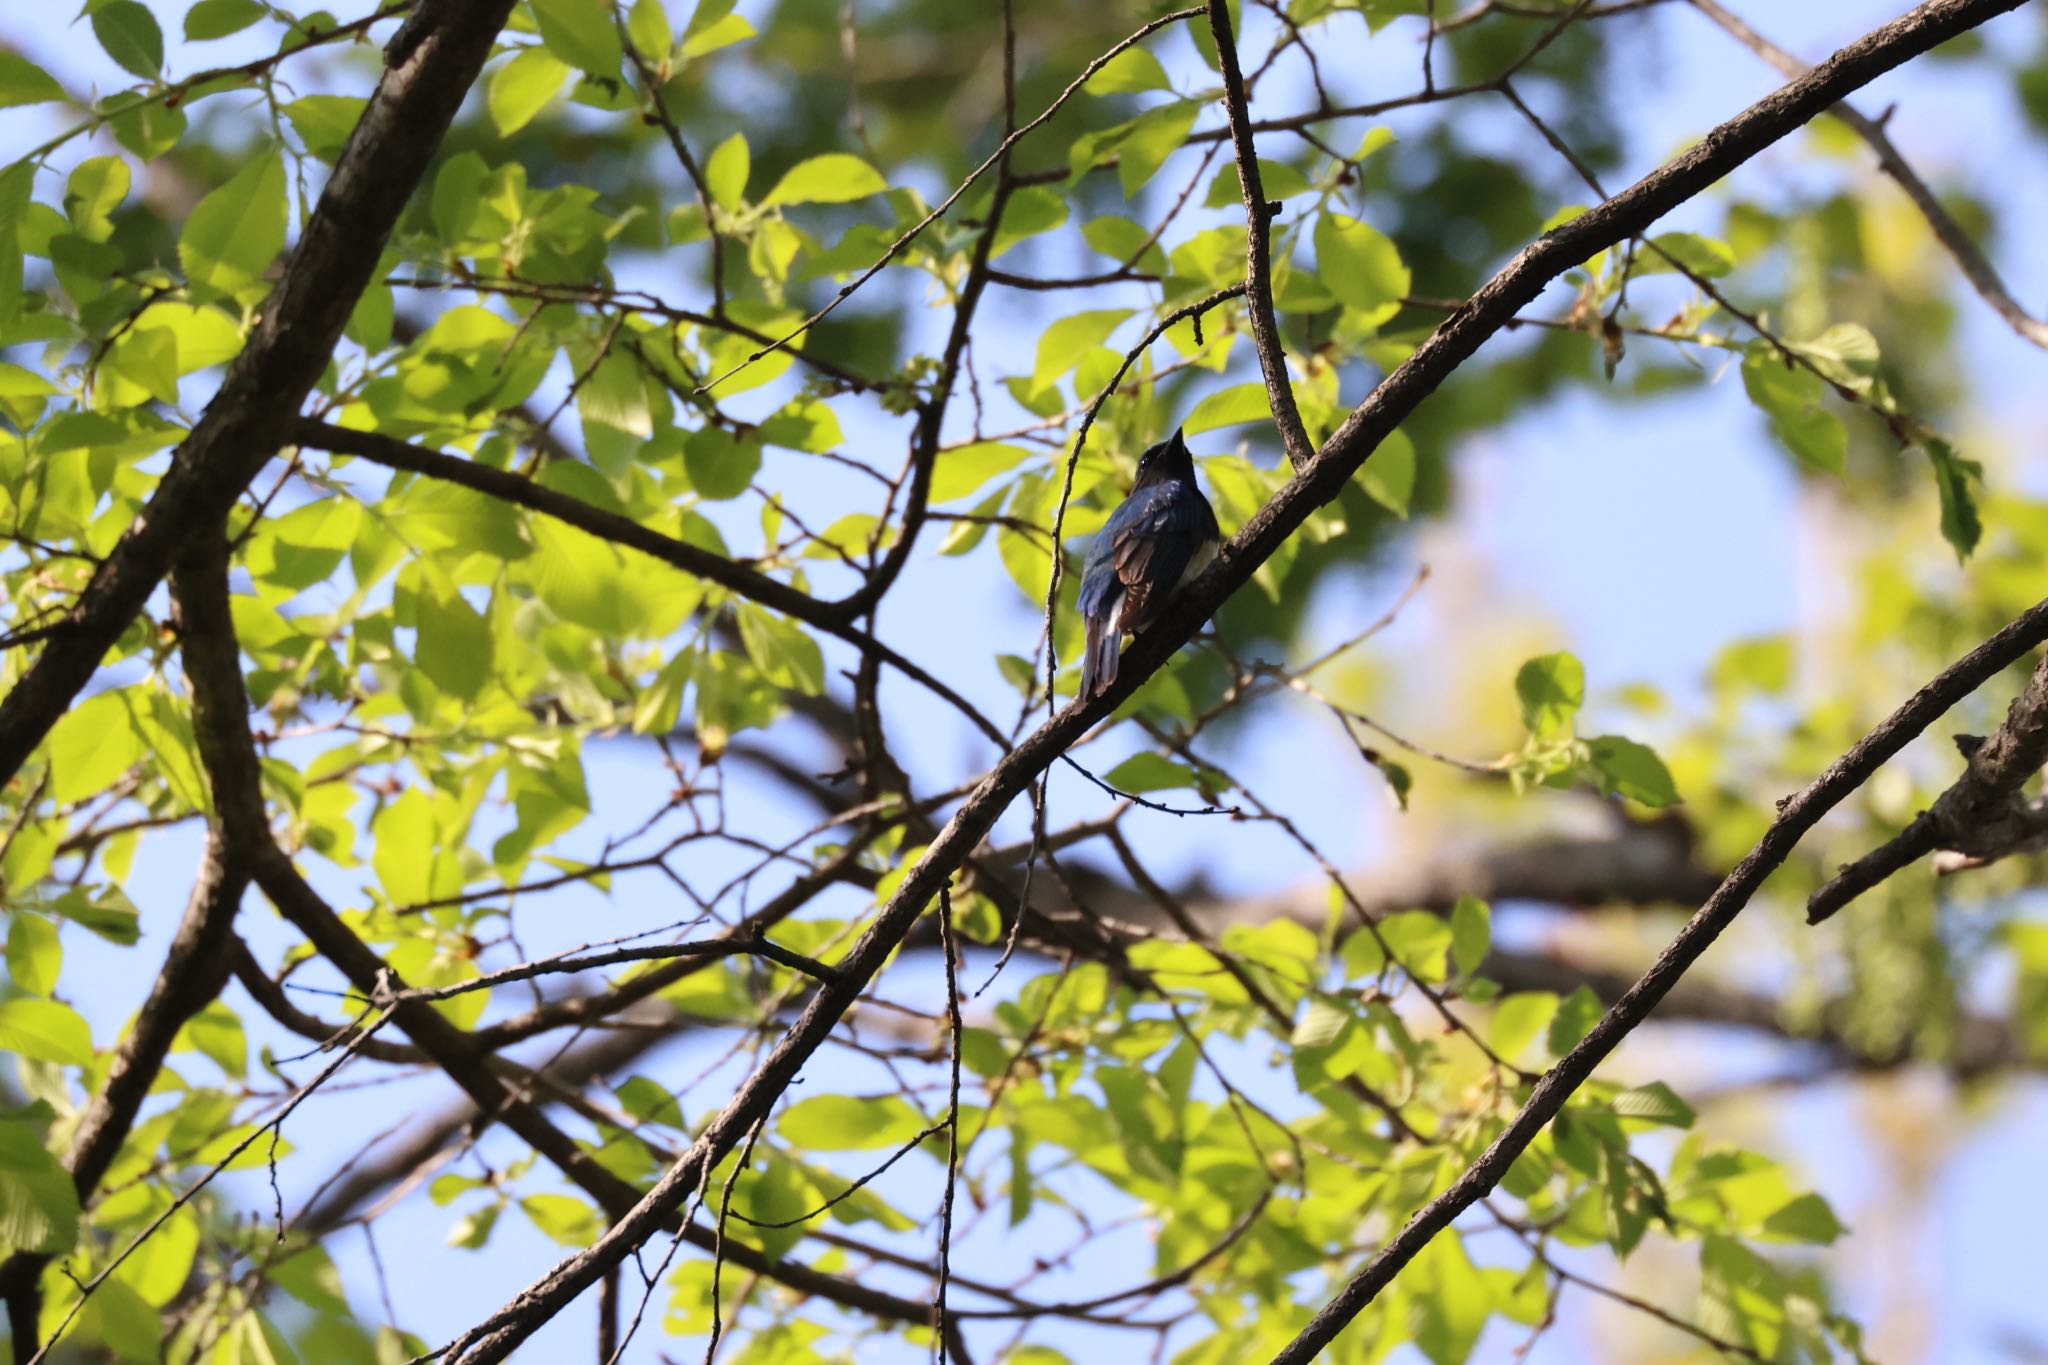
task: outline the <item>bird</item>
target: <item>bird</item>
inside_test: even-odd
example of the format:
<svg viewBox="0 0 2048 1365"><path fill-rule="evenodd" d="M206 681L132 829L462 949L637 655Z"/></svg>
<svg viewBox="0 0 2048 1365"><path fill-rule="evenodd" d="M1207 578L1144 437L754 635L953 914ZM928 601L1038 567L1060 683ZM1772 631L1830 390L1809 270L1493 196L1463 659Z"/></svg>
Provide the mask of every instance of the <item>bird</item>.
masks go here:
<svg viewBox="0 0 2048 1365"><path fill-rule="evenodd" d="M1216 560L1222 537L1213 508L1197 485L1192 456L1179 429L1169 439L1149 447L1139 460L1133 488L1094 539L1082 574L1077 603L1086 629L1079 698L1083 703L1103 693L1117 677L1122 636L1139 634L1157 619L1173 596Z"/></svg>

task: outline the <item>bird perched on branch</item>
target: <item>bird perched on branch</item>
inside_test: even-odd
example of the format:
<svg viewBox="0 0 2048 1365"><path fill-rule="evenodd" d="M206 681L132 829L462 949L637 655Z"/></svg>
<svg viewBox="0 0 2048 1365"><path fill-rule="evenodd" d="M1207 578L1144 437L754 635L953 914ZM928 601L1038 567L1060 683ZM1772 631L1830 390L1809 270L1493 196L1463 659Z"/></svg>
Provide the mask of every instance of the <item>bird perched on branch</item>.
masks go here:
<svg viewBox="0 0 2048 1365"><path fill-rule="evenodd" d="M1168 440L1148 448L1140 458L1132 492L1111 516L1094 541L1081 580L1078 602L1086 630L1079 699L1086 701L1106 689L1117 677L1122 636L1139 634L1160 616L1170 598L1214 561L1222 539L1213 509L1197 485L1192 457L1179 429Z"/></svg>

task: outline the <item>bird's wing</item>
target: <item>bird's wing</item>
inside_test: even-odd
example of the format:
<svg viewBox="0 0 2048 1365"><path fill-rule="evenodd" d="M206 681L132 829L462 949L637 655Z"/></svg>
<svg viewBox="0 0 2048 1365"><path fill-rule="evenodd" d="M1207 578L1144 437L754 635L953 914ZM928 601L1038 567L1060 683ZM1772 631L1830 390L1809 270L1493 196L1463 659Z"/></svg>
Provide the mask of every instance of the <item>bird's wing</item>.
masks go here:
<svg viewBox="0 0 2048 1365"><path fill-rule="evenodd" d="M1123 588L1121 626L1124 633L1137 633L1146 627L1167 601L1200 545L1216 537L1214 516L1199 492L1177 483L1155 485L1134 492L1105 528L1114 575Z"/></svg>

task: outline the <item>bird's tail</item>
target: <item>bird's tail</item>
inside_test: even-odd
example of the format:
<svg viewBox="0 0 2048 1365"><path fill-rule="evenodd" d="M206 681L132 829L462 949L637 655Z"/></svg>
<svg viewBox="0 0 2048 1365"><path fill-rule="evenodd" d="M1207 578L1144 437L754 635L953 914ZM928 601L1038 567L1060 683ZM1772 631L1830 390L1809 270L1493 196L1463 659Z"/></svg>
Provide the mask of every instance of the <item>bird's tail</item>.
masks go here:
<svg viewBox="0 0 2048 1365"><path fill-rule="evenodd" d="M1088 617L1085 626L1085 648L1082 660L1082 673L1078 699L1084 702L1098 695L1113 683L1118 673L1120 634L1108 620L1098 617Z"/></svg>

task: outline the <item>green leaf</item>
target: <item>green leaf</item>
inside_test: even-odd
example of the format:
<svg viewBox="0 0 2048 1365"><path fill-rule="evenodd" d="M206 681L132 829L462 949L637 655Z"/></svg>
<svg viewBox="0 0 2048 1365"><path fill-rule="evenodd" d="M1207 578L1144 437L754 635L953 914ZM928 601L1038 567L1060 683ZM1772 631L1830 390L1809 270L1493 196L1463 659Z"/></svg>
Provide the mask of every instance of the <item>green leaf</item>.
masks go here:
<svg viewBox="0 0 2048 1365"><path fill-rule="evenodd" d="M0 171L0 327L10 326L21 309L23 257L20 238L21 225L30 205L36 165L29 161L19 161Z"/></svg>
<svg viewBox="0 0 2048 1365"><path fill-rule="evenodd" d="M1530 659L1517 671L1515 687L1525 726L1531 734L1541 738L1554 738L1570 733L1574 719L1584 701L1585 685L1583 666L1572 653L1560 652Z"/></svg>
<svg viewBox="0 0 2048 1365"><path fill-rule="evenodd" d="M62 951L58 931L53 923L39 915L25 911L17 911L12 914L6 941L6 958L9 974L16 986L28 995L47 996L55 989L61 969Z"/></svg>
<svg viewBox="0 0 2048 1365"><path fill-rule="evenodd" d="M1024 186L1012 192L989 253L992 260L1021 241L1056 228L1067 222L1068 206L1064 196L1045 186Z"/></svg>
<svg viewBox="0 0 2048 1365"><path fill-rule="evenodd" d="M108 125L120 145L144 161L155 160L176 145L188 128L188 121L182 109L155 98L129 103L108 117Z"/></svg>
<svg viewBox="0 0 2048 1365"><path fill-rule="evenodd" d="M1331 210L1318 218L1313 235L1317 261L1317 276L1328 290L1357 315L1361 326L1376 327L1399 312L1401 298L1409 292L1411 276L1392 241L1370 224Z"/></svg>
<svg viewBox="0 0 2048 1365"><path fill-rule="evenodd" d="M442 691L466 701L475 701L493 675L495 637L487 619L456 590L439 591L423 584L415 599L416 622L415 661L423 673Z"/></svg>
<svg viewBox="0 0 2048 1365"><path fill-rule="evenodd" d="M1302 173L1289 164L1259 158L1261 186L1267 202L1282 200L1311 191L1314 187ZM1204 207L1215 209L1241 204L1242 196L1237 168L1233 163L1224 167L1213 180L1204 201Z"/></svg>
<svg viewBox="0 0 2048 1365"><path fill-rule="evenodd" d="M188 41L209 41L229 36L254 24L264 16L265 10L256 0L198 0L186 14L184 22L184 35Z"/></svg>
<svg viewBox="0 0 2048 1365"><path fill-rule="evenodd" d="M744 17L730 12L732 8L731 0L701 0L689 24L680 50L683 58L694 59L753 36L756 30Z"/></svg>
<svg viewBox="0 0 2048 1365"><path fill-rule="evenodd" d="M901 1096L889 1095L870 1098L840 1094L811 1096L790 1105L779 1117L776 1128L783 1139L795 1146L816 1151L848 1151L900 1147L927 1126L921 1116Z"/></svg>
<svg viewBox="0 0 2048 1365"><path fill-rule="evenodd" d="M1057 320L1042 333L1037 344L1031 384L1034 394L1047 391L1076 366L1087 353L1103 343L1135 310L1125 308L1083 311Z"/></svg>
<svg viewBox="0 0 2048 1365"><path fill-rule="evenodd" d="M1379 923L1380 936L1397 963L1419 980L1434 983L1446 979L1445 956L1453 946L1454 936L1452 926L1439 916L1428 911L1412 910L1386 916Z"/></svg>
<svg viewBox="0 0 2048 1365"><path fill-rule="evenodd" d="M274 150L254 158L228 182L204 197L188 217L179 242L179 254L187 275L194 284L229 294L258 280L283 248L287 223L286 183L282 161Z"/></svg>
<svg viewBox="0 0 2048 1365"><path fill-rule="evenodd" d="M1541 1033L1545 1032L1558 1011L1559 1001L1556 995L1546 992L1525 992L1505 996L1495 1006L1488 1030L1489 1044L1498 1055L1510 1062L1516 1062Z"/></svg>
<svg viewBox="0 0 2048 1365"><path fill-rule="evenodd" d="M1082 226L1083 238L1091 249L1120 263L1129 262L1144 270L1158 271L1163 269L1167 257L1156 242L1150 241L1152 230L1128 217L1106 216L1093 219Z"/></svg>
<svg viewBox="0 0 2048 1365"><path fill-rule="evenodd" d="M743 133L735 131L711 152L704 165L704 175L707 191L714 202L729 212L738 212L744 200L744 193L751 169L750 149Z"/></svg>
<svg viewBox="0 0 2048 1365"><path fill-rule="evenodd" d="M199 1220L188 1208L170 1214L115 1273L115 1282L125 1283L146 1305L161 1307L170 1303L187 1284L200 1242ZM271 1267L272 1279L282 1284L284 1278L277 1273L300 1257L294 1256ZM145 1359L159 1359L154 1353Z"/></svg>
<svg viewBox="0 0 2048 1365"><path fill-rule="evenodd" d="M1547 1044L1553 1054L1562 1055L1579 1042L1605 1012L1598 998L1589 987L1582 985L1559 1004L1548 1029Z"/></svg>
<svg viewBox="0 0 2048 1365"><path fill-rule="evenodd" d="M662 637L682 622L701 600L701 587L692 579L663 564L552 520L538 517L529 525L536 552L520 564L520 575L557 616L613 640Z"/></svg>
<svg viewBox="0 0 2048 1365"><path fill-rule="evenodd" d="M1135 754L1115 766L1104 776L1104 780L1121 791L1140 794L1153 791L1197 786L1197 775L1192 769L1169 760L1158 754L1148 751Z"/></svg>
<svg viewBox="0 0 2048 1365"><path fill-rule="evenodd" d="M465 151L447 159L436 174L430 198L431 217L435 229L453 245L467 239L469 224L477 219L482 205L483 189L491 171L475 151ZM502 324L502 319L486 314L490 322ZM458 316L468 316L467 310L450 310ZM448 324L445 320L436 326L436 331Z"/></svg>
<svg viewBox="0 0 2048 1365"><path fill-rule="evenodd" d="M1313 1000L1293 1029L1289 1044L1296 1049L1324 1047L1335 1041L1352 1019L1350 1012L1324 1000Z"/></svg>
<svg viewBox="0 0 2048 1365"><path fill-rule="evenodd" d="M1099 96L1171 89L1171 82L1162 64L1149 50L1139 46L1133 46L1123 51L1106 63L1089 78L1084 88L1090 93Z"/></svg>
<svg viewBox="0 0 2048 1365"><path fill-rule="evenodd" d="M530 0L543 42L560 60L604 79L617 79L624 54L614 22L611 0Z"/></svg>
<svg viewBox="0 0 2048 1365"><path fill-rule="evenodd" d="M1619 736L1601 736L1589 741L1591 762L1602 790L1653 807L1676 805L1680 799L1669 770L1657 754L1647 747Z"/></svg>
<svg viewBox="0 0 2048 1365"><path fill-rule="evenodd" d="M1818 1194L1808 1193L1792 1200L1772 1214L1764 1221L1761 1231L1764 1236L1782 1240L1821 1245L1832 1244L1847 1230L1838 1220L1827 1201Z"/></svg>
<svg viewBox="0 0 2048 1365"><path fill-rule="evenodd" d="M314 95L300 98L285 106L284 112L310 154L330 164L336 162L367 105L367 100L357 97L333 95Z"/></svg>
<svg viewBox="0 0 2048 1365"><path fill-rule="evenodd" d="M577 410L585 423L608 427L644 441L654 434L654 416L642 370L633 355L623 348L613 348L603 355L576 394Z"/></svg>
<svg viewBox="0 0 2048 1365"><path fill-rule="evenodd" d="M305 504L282 516L260 522L250 541L247 566L258 586L282 589L287 595L329 580L358 539L363 516L360 505L346 499L323 499Z"/></svg>
<svg viewBox="0 0 2048 1365"><path fill-rule="evenodd" d="M487 1243L501 1209L499 1205L487 1205L458 1219L450 1228L445 1238L445 1245L470 1249L479 1249Z"/></svg>
<svg viewBox="0 0 2048 1365"><path fill-rule="evenodd" d="M748 654L764 678L775 685L815 696L824 692L824 662L819 645L797 622L770 612L750 602L740 602L736 611L740 633Z"/></svg>
<svg viewBox="0 0 2048 1365"><path fill-rule="evenodd" d="M1981 540L1982 524L1975 491L1982 486L1983 467L1980 462L1960 457L1945 441L1930 436L1920 443L1932 462L1939 496L1941 533L1956 553L1959 562L1966 561Z"/></svg>
<svg viewBox="0 0 2048 1365"><path fill-rule="evenodd" d="M347 1291L339 1271L326 1251L317 1244L305 1246L271 1263L266 1269L266 1279L305 1305L320 1311L339 1315L348 1313Z"/></svg>
<svg viewBox="0 0 2048 1365"><path fill-rule="evenodd" d="M992 479L1032 457L1032 452L1020 446L991 442L979 442L943 451L938 454L931 480L929 499L933 504L943 504L962 499L978 491Z"/></svg>
<svg viewBox="0 0 2048 1365"><path fill-rule="evenodd" d="M1451 912L1451 960L1458 975L1468 976L1477 970L1489 951L1491 943L1490 908L1483 900L1468 895L1459 897Z"/></svg>
<svg viewBox="0 0 2048 1365"><path fill-rule="evenodd" d="M387 896L394 905L408 905L430 898L437 828L430 798L417 786L408 788L379 811L370 828L374 840L372 865Z"/></svg>
<svg viewBox="0 0 2048 1365"><path fill-rule="evenodd" d="M633 45L658 67L668 57L675 42L674 33L661 0L633 0L628 13L627 25L628 35Z"/></svg>
<svg viewBox="0 0 2048 1365"><path fill-rule="evenodd" d="M684 445L684 467L693 488L705 499L724 500L738 497L750 487L761 466L761 451L757 442L737 438L720 428L706 427L690 435Z"/></svg>
<svg viewBox="0 0 2048 1365"><path fill-rule="evenodd" d="M89 1065L93 1058L91 1032L84 1019L68 1006L53 1000L22 998L0 1002L0 1050L10 1051L31 1059L69 1065Z"/></svg>
<svg viewBox="0 0 2048 1365"><path fill-rule="evenodd" d="M1389 433L1361 466L1359 476L1361 484L1371 499L1404 520L1408 515L1416 477L1416 454L1412 441L1398 429Z"/></svg>
<svg viewBox="0 0 2048 1365"><path fill-rule="evenodd" d="M763 207L803 203L842 203L855 201L887 190L887 181L860 156L846 153L829 153L802 161L785 173L762 202Z"/></svg>
<svg viewBox="0 0 2048 1365"><path fill-rule="evenodd" d="M599 1211L583 1200L569 1195L544 1193L525 1196L520 1201L520 1207L537 1229L561 1245L572 1247L587 1247L603 1233L607 1222Z"/></svg>
<svg viewBox="0 0 2048 1365"><path fill-rule="evenodd" d="M192 1017L179 1032L178 1045L194 1048L211 1060L229 1077L239 1079L247 1073L247 1038L241 1021L229 1007L219 1001L213 1001Z"/></svg>
<svg viewBox="0 0 2048 1365"><path fill-rule="evenodd" d="M61 84L33 62L11 51L0 49L0 108L19 106L64 99L65 93Z"/></svg>
<svg viewBox="0 0 2048 1365"><path fill-rule="evenodd" d="M1866 328L1854 323L1838 323L1829 327L1818 336L1792 345L1791 349L1812 362L1824 378L1861 395L1869 395L1877 381L1881 357L1877 340Z"/></svg>
<svg viewBox="0 0 2048 1365"><path fill-rule="evenodd" d="M107 0L91 11L91 25L101 46L114 61L132 74L144 79L154 79L160 74L164 55L163 35L157 20L147 7L135 0Z"/></svg>
<svg viewBox="0 0 2048 1365"><path fill-rule="evenodd" d="M1271 414L1264 385L1260 383L1242 383L1210 394L1202 399L1188 415L1182 426L1184 433L1191 435L1238 423L1270 420Z"/></svg>
<svg viewBox="0 0 2048 1365"><path fill-rule="evenodd" d="M1656 250L1637 253L1634 274L1639 277L1683 270L1701 278L1717 278L1732 271L1736 263L1736 253L1727 243L1687 232L1668 232L1649 239Z"/></svg>
<svg viewBox="0 0 2048 1365"><path fill-rule="evenodd" d="M1128 126L1129 131L1119 145L1118 177L1126 198L1130 198L1156 175L1168 157L1184 145L1200 107L1196 101L1179 101L1145 111Z"/></svg>
<svg viewBox="0 0 2048 1365"><path fill-rule="evenodd" d="M67 1252L77 1240L79 1208L74 1180L58 1159L43 1147L34 1124L18 1118L0 1119L0 1245L6 1249L55 1254Z"/></svg>
<svg viewBox="0 0 2048 1365"><path fill-rule="evenodd" d="M487 108L501 137L509 137L531 122L559 93L572 68L545 47L532 47L521 50L491 73L486 88Z"/></svg>
<svg viewBox="0 0 2048 1365"><path fill-rule="evenodd" d="M118 1276L104 1282L86 1304L80 1319L82 1330L99 1336L116 1357L124 1361L150 1362L162 1360L162 1319L154 1307Z"/></svg>
<svg viewBox="0 0 2048 1365"><path fill-rule="evenodd" d="M1793 658L1790 642L1783 636L1773 635L1736 640L1723 647L1711 665L1709 676L1715 692L1733 697L1748 691L1769 695L1781 693L1790 684Z"/></svg>
<svg viewBox="0 0 2048 1365"><path fill-rule="evenodd" d="M1423 1286L1411 1301L1413 1341L1433 1365L1465 1365L1494 1307L1494 1293L1487 1279L1468 1256L1457 1233L1440 1233L1415 1260L1414 1270Z"/></svg>
<svg viewBox="0 0 2048 1365"><path fill-rule="evenodd" d="M99 793L146 755L146 744L135 725L131 708L131 688L91 696L66 712L52 729L46 750L50 765L49 798L62 806Z"/></svg>
<svg viewBox="0 0 2048 1365"><path fill-rule="evenodd" d="M1753 342L1747 349L1740 369L1749 398L1767 415L1773 433L1805 466L1840 475L1846 462L1847 431L1840 419L1823 405L1826 388L1818 375L1787 362L1765 342Z"/></svg>
<svg viewBox="0 0 2048 1365"><path fill-rule="evenodd" d="M1695 1111L1664 1082L1657 1081L1621 1092L1612 1102L1613 1113L1621 1117L1669 1127L1690 1128L1696 1119Z"/></svg>

